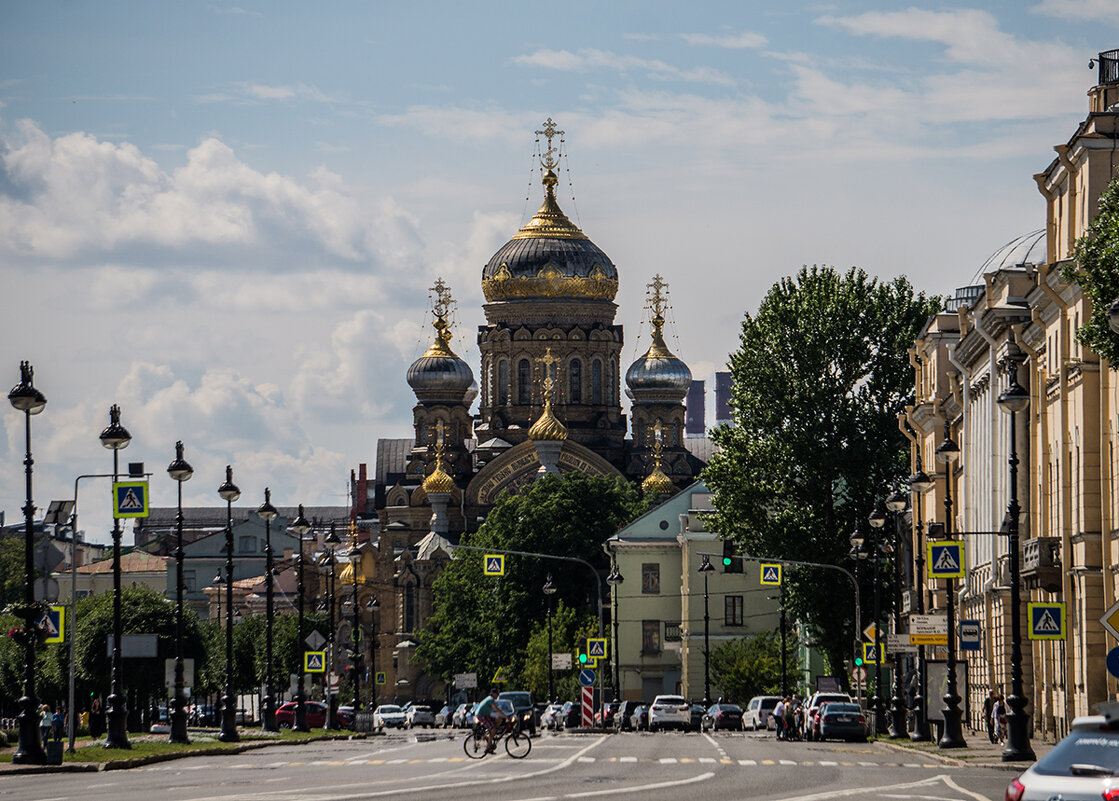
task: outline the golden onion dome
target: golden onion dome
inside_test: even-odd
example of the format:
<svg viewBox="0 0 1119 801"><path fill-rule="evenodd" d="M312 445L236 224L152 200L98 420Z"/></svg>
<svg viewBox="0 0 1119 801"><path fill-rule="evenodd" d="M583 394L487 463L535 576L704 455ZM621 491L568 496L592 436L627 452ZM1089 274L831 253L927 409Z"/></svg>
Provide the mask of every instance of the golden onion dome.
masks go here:
<svg viewBox="0 0 1119 801"><path fill-rule="evenodd" d="M442 464L442 455L438 454L435 469L426 477L422 483L422 487L425 493L429 496L434 493L452 493L456 487L452 478L445 471Z"/></svg>
<svg viewBox="0 0 1119 801"><path fill-rule="evenodd" d="M651 496L666 494L671 494L675 492L675 486L670 478L669 478L658 465L642 483L642 489L645 494Z"/></svg>
<svg viewBox="0 0 1119 801"><path fill-rule="evenodd" d="M544 410L540 417L533 423L528 432L529 437L535 441L565 441L568 437L568 429L553 415L550 397L545 402Z"/></svg>

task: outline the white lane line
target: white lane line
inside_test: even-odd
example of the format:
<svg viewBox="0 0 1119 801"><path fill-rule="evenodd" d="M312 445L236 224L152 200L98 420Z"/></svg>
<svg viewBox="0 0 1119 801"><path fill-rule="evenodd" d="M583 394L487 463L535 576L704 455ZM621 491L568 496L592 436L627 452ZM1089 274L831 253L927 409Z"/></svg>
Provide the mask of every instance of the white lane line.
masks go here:
<svg viewBox="0 0 1119 801"><path fill-rule="evenodd" d="M757 761L750 759L742 759L738 760L738 764L744 766L753 766L757 765Z"/></svg>
<svg viewBox="0 0 1119 801"><path fill-rule="evenodd" d="M618 761L624 763L634 763L638 762L637 757L629 756L623 756L625 757L620 757Z"/></svg>
<svg viewBox="0 0 1119 801"><path fill-rule="evenodd" d="M714 763L717 761L715 758L709 757L701 757L697 759L701 763L709 764Z"/></svg>
<svg viewBox="0 0 1119 801"><path fill-rule="evenodd" d="M576 760L580 763L594 763L597 759L594 757L580 757Z"/></svg>
<svg viewBox="0 0 1119 801"><path fill-rule="evenodd" d="M946 775L941 777L945 784L956 791L969 795L977 801L991 801L988 798L980 794L966 789L956 784L949 776Z"/></svg>
<svg viewBox="0 0 1119 801"><path fill-rule="evenodd" d="M673 757L667 757L663 758L660 758L659 761L660 764L673 764L677 763L677 759Z"/></svg>
<svg viewBox="0 0 1119 801"><path fill-rule="evenodd" d="M822 766L832 767L838 765L838 763L834 761L820 761L817 765Z"/></svg>
<svg viewBox="0 0 1119 801"><path fill-rule="evenodd" d="M606 795L613 795L625 793L640 792L701 782L709 779L715 775L712 771L686 779L654 783L650 784L576 793L563 796L565 798L583 798Z"/></svg>
<svg viewBox="0 0 1119 801"><path fill-rule="evenodd" d="M827 801L831 799L850 796L873 797L881 796L888 791L908 789L931 786L947 779L947 775L939 775L918 781L887 786L851 788L842 790L832 790L822 793L806 795L785 796L779 801ZM976 801L990 801L976 796Z"/></svg>

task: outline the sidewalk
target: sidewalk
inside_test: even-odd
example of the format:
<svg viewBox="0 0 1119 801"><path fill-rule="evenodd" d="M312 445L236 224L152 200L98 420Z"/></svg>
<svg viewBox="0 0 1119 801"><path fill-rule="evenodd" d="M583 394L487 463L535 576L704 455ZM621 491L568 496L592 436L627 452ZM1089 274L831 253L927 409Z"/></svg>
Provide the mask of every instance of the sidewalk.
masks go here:
<svg viewBox="0 0 1119 801"><path fill-rule="evenodd" d="M882 737L873 741L892 750L915 753L952 765L1000 768L1010 772L1019 773L1027 769L1033 762L1003 762L1001 758L1004 744L991 744L985 732L965 733L966 748L940 749L935 742L913 742L906 738L896 740ZM1053 749L1053 744L1032 739L1030 745L1038 759Z"/></svg>

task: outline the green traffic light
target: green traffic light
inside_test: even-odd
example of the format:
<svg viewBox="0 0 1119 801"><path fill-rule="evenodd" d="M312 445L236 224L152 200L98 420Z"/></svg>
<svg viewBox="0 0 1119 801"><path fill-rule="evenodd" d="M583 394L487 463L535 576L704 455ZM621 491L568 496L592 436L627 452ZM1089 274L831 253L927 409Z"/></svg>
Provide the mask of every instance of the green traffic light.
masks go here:
<svg viewBox="0 0 1119 801"><path fill-rule="evenodd" d="M863 659L860 657L856 657L855 662L855 663L857 667L861 667L863 664Z"/></svg>
<svg viewBox="0 0 1119 801"><path fill-rule="evenodd" d="M723 557L723 562L724 566L728 567L731 566L732 562L732 558L728 556L724 556L726 557Z"/></svg>
<svg viewBox="0 0 1119 801"><path fill-rule="evenodd" d="M585 664L588 660L587 654L581 652L578 656L580 664Z"/></svg>

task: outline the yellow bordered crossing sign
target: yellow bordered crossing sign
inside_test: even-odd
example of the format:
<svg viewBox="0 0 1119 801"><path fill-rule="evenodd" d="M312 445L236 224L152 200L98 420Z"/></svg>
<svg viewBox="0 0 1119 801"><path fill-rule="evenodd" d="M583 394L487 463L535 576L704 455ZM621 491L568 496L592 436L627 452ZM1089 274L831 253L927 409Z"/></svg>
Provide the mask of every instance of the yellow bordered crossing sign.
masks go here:
<svg viewBox="0 0 1119 801"><path fill-rule="evenodd" d="M863 660L864 664L878 664L878 648L876 643L871 642L862 644L863 656Z"/></svg>
<svg viewBox="0 0 1119 801"><path fill-rule="evenodd" d="M326 669L326 651L304 651L304 673L325 673Z"/></svg>
<svg viewBox="0 0 1119 801"><path fill-rule="evenodd" d="M1050 603L1028 602L1029 640L1064 640L1066 636L1066 626L1065 605L1061 603Z"/></svg>
<svg viewBox="0 0 1119 801"><path fill-rule="evenodd" d="M484 575L489 576L503 576L505 571L505 559L504 555L498 554L485 554L483 558Z"/></svg>
<svg viewBox="0 0 1119 801"><path fill-rule="evenodd" d="M61 605L53 605L50 609L38 623L39 628L47 635L43 641L44 643L60 643L65 641L65 607Z"/></svg>
<svg viewBox="0 0 1119 801"><path fill-rule="evenodd" d="M782 565L779 563L760 563L760 584L764 586L780 586L782 578Z"/></svg>
<svg viewBox="0 0 1119 801"><path fill-rule="evenodd" d="M387 675L385 671L378 671L375 675L375 683L378 685L385 685L387 682Z"/></svg>
<svg viewBox="0 0 1119 801"><path fill-rule="evenodd" d="M930 578L963 578L965 574L964 543L961 541L944 540L940 541L930 541L927 545L927 561Z"/></svg>
<svg viewBox="0 0 1119 801"><path fill-rule="evenodd" d="M587 638L587 653L589 658L594 660L607 658L607 642L606 638Z"/></svg>
<svg viewBox="0 0 1119 801"><path fill-rule="evenodd" d="M145 518L149 516L149 497L147 481L127 481L113 483L113 517L118 519L127 518Z"/></svg>

